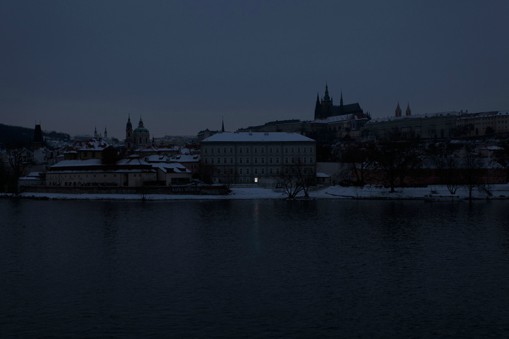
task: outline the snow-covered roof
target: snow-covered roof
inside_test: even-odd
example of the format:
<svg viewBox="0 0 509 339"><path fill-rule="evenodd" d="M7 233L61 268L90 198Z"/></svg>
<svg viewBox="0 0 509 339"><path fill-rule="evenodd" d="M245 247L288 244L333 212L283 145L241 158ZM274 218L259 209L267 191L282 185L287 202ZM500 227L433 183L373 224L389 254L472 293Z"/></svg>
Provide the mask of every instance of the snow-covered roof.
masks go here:
<svg viewBox="0 0 509 339"><path fill-rule="evenodd" d="M74 149L78 149L80 151L101 151L110 145L107 142L102 139L99 139L93 138L86 141L76 141L73 146Z"/></svg>
<svg viewBox="0 0 509 339"><path fill-rule="evenodd" d="M217 133L203 140L202 143L215 142L314 142L314 140L302 135L296 133L276 132L226 132L222 133Z"/></svg>
<svg viewBox="0 0 509 339"><path fill-rule="evenodd" d="M102 164L100 159L88 159L84 160L64 160L57 163L50 167L54 168L73 167L78 167L76 166L83 167L92 167L99 166Z"/></svg>
<svg viewBox="0 0 509 339"><path fill-rule="evenodd" d="M62 174L82 174L84 173L89 174L93 174L116 173L151 173L155 172L155 169L151 168L145 169L108 169L104 168L106 169L96 169L92 170L80 169L69 169L57 170L51 171L51 173Z"/></svg>
<svg viewBox="0 0 509 339"><path fill-rule="evenodd" d="M419 114L413 114L409 116L405 116L397 117L393 116L376 118L371 120L370 123L386 122L393 121L400 121L412 119L423 119L428 118L445 117L458 116L462 113L454 111L450 111L448 112L429 113Z"/></svg>
<svg viewBox="0 0 509 339"><path fill-rule="evenodd" d="M72 160L64 160L57 163L50 167L53 170L72 169L81 168L101 168L105 166L113 166L117 168L126 168L135 166L140 167L150 167L151 164L147 163L144 159L136 158L124 158L126 159L121 159L114 164L103 164L101 159Z"/></svg>
<svg viewBox="0 0 509 339"><path fill-rule="evenodd" d="M123 166L142 165L151 165L143 159L138 157L130 157L128 158L121 159L115 164L118 166Z"/></svg>
<svg viewBox="0 0 509 339"><path fill-rule="evenodd" d="M151 165L155 168L157 168L166 173L192 173L187 168L182 165L178 163L155 163Z"/></svg>
<svg viewBox="0 0 509 339"><path fill-rule="evenodd" d="M168 157L164 155L154 154L150 155L145 157L145 161L151 163L168 162Z"/></svg>
<svg viewBox="0 0 509 339"><path fill-rule="evenodd" d="M183 162L187 163L194 162L198 162L200 161L200 157L199 155L181 154L182 155L177 155L173 156L168 160L171 162Z"/></svg>

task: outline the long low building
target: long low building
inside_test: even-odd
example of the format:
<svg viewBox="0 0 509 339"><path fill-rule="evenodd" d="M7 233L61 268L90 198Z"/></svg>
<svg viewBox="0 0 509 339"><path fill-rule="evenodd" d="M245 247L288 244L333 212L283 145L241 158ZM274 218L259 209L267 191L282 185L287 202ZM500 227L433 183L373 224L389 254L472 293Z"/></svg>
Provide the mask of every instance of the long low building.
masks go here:
<svg viewBox="0 0 509 339"><path fill-rule="evenodd" d="M189 182L192 175L190 171L180 164L160 163L150 163L141 158L133 157L126 159L122 159L113 164L105 164L99 159L75 160L64 160L50 167L46 174L46 185L54 187L140 187L148 185L157 185L168 186L174 184L183 184Z"/></svg>
<svg viewBox="0 0 509 339"><path fill-rule="evenodd" d="M276 183L280 177L293 171L298 168L299 172L305 175L314 176L316 172L316 144L314 140L300 134L279 132L239 132L233 133L228 132L224 133L218 133L203 140L201 146L201 155L202 171L209 171L212 181L228 184L251 183Z"/></svg>

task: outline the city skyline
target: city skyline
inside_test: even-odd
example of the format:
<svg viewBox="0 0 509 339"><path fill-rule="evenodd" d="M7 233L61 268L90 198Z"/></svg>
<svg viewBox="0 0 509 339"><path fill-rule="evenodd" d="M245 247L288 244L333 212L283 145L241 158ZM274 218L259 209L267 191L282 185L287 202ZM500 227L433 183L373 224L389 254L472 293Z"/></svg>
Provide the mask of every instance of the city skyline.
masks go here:
<svg viewBox="0 0 509 339"><path fill-rule="evenodd" d="M323 97L326 82L336 104L342 92L345 103L357 103L375 119L393 115L397 102L404 108L409 102L414 114L458 110L480 111L493 110L508 110L509 47L505 42L505 15L509 9L506 1L446 3L435 1L423 3L361 1L356 3L293 1L266 2L200 1L143 2L139 1L73 2L0 1L0 44L4 52L0 56L0 123L30 127L40 121L44 130L55 130L75 134L92 134L95 127L102 132L106 126L110 135L123 139L128 115L135 125L141 116L152 136L175 135L194 135L201 129L220 129L223 117L227 131L273 120L295 119L312 120L317 92Z"/></svg>

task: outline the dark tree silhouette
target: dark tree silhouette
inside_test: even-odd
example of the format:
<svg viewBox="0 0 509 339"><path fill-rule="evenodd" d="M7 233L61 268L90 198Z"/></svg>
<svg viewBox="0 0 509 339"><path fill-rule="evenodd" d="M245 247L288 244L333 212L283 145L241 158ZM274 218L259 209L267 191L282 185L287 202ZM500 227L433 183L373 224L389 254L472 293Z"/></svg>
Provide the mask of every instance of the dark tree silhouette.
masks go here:
<svg viewBox="0 0 509 339"><path fill-rule="evenodd" d="M297 159L294 164L288 165L283 167L282 172L280 178L280 182L286 194L288 199L293 200L302 192L304 193L304 197L307 198L309 197L309 187L314 184L315 174L307 167L302 163L300 159Z"/></svg>
<svg viewBox="0 0 509 339"><path fill-rule="evenodd" d="M380 170L386 183L390 187L391 192L395 192L396 185L403 186L405 178L414 170L420 167L422 162L418 150L417 145L411 141L385 141L379 143L373 150L373 154L372 155L375 166Z"/></svg>

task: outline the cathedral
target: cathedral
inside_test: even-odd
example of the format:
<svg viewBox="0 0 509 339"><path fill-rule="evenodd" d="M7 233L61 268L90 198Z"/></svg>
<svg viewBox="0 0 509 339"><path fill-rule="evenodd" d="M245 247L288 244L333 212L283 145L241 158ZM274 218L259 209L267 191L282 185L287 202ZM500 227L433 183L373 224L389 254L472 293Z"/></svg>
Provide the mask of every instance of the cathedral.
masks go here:
<svg viewBox="0 0 509 339"><path fill-rule="evenodd" d="M350 114L363 114L363 111L358 103L344 105L342 93L340 99L340 105L333 105L333 99L329 96L328 85L325 85L325 93L321 100L320 99L318 93L317 95L315 108L314 119L317 120L321 120L326 119L333 116L338 116Z"/></svg>
<svg viewBox="0 0 509 339"><path fill-rule="evenodd" d="M145 128L141 116L137 128L133 130L132 124L129 116L126 126L126 133L125 144L126 148L130 150L145 146L150 144L150 135L148 129Z"/></svg>

